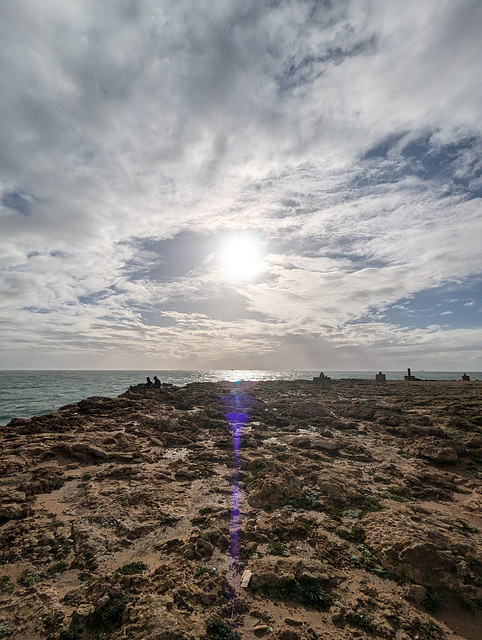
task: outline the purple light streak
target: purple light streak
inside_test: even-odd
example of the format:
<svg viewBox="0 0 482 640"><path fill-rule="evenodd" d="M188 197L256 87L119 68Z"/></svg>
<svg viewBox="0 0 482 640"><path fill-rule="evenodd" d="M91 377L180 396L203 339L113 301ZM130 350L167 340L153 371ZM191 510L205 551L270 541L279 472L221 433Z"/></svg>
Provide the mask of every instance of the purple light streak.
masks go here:
<svg viewBox="0 0 482 640"><path fill-rule="evenodd" d="M231 505L230 548L231 566L234 573L239 566L240 544L239 540L240 524L240 493L239 482L240 460L240 447L243 430L249 419L249 412L255 401L255 399L245 394L241 387L237 387L227 396L222 397L221 401L224 407L226 417L230 426L233 437L233 447Z"/></svg>

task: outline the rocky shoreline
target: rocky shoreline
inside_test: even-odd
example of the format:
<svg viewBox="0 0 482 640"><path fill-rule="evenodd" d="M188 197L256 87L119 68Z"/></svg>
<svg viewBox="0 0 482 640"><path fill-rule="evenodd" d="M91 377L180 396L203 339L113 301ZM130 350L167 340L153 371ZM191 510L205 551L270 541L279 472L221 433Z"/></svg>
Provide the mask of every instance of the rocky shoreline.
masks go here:
<svg viewBox="0 0 482 640"><path fill-rule="evenodd" d="M480 640L482 625L482 427L480 382L375 382L364 380L334 380L330 390L319 389L310 381L246 383L199 383L180 388L163 385L159 391L134 386L116 399L95 397L61 408L57 413L25 420L16 419L0 430L0 638L31 640L186 640L247 640L262 637L284 640L344 640L354 638Z"/></svg>

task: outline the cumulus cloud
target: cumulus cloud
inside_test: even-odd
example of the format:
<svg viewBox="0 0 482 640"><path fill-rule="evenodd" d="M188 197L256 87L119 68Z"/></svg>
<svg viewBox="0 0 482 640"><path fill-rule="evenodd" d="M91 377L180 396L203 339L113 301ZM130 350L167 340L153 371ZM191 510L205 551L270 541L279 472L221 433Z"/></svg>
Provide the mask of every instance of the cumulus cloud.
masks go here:
<svg viewBox="0 0 482 640"><path fill-rule="evenodd" d="M447 3L406 1L403 6L378 0L331 2L158 2L154 0L58 1L5 0L0 8L0 30L4 51L0 72L3 90L0 106L0 245L4 366L63 366L61 362L126 367L159 357L167 366L238 366L315 367L322 358L341 368L364 367L368 344L389 366L407 356L462 363L475 349L471 329L457 325L459 313L445 315L446 324L429 330L424 326L397 324L383 316L402 300L456 284L477 283L453 307L467 306L477 297L480 280L482 93L480 32L482 7L476 0ZM247 283L227 280L220 261L221 247L228 234L251 232L263 254L263 271Z"/></svg>

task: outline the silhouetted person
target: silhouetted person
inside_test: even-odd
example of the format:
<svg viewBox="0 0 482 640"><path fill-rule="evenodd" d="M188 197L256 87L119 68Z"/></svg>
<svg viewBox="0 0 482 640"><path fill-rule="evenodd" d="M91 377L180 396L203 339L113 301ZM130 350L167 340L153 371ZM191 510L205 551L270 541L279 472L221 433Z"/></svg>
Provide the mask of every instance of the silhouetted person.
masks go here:
<svg viewBox="0 0 482 640"><path fill-rule="evenodd" d="M150 388L154 385L153 384L149 376L146 379L147 381L145 386L148 388Z"/></svg>
<svg viewBox="0 0 482 640"><path fill-rule="evenodd" d="M160 388L161 384L161 383L157 376L154 376L154 379L153 388Z"/></svg>

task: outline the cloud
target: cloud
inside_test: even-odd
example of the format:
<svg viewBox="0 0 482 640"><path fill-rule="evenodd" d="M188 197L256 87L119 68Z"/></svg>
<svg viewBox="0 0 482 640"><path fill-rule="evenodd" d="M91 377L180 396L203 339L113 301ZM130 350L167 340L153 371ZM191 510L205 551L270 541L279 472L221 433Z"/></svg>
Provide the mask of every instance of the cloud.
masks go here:
<svg viewBox="0 0 482 640"><path fill-rule="evenodd" d="M0 9L0 34L6 52L0 69L3 91L0 107L0 244L3 342L8 364L52 362L57 351L71 363L87 354L124 367L138 351L140 364L153 353L163 354L171 366L214 362L228 366L235 356L247 366L250 362L306 366L324 355L349 367L349 353L362 362L369 323L385 341L372 347L396 360L410 339L422 354L417 314L409 310L413 330L388 320L398 302L457 283L460 288L480 274L482 103L480 52L481 3L471 0L453 3L407 1L403 7L378 0L331 2L156 2L152 0L85 0L32 2L7 0ZM227 281L219 264L220 248L228 234L250 231L263 251L264 272L246 283ZM461 299L453 304L457 309L477 297L478 284ZM436 329L439 334L469 330L458 324ZM429 342L444 360L443 345L430 334ZM467 352L458 336L461 362ZM460 324L460 314L454 311L449 321Z"/></svg>

